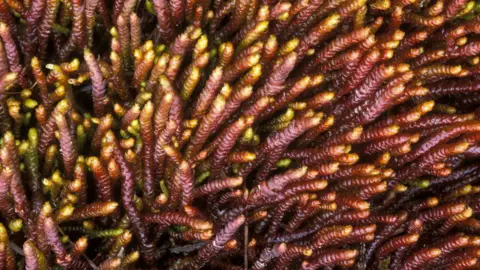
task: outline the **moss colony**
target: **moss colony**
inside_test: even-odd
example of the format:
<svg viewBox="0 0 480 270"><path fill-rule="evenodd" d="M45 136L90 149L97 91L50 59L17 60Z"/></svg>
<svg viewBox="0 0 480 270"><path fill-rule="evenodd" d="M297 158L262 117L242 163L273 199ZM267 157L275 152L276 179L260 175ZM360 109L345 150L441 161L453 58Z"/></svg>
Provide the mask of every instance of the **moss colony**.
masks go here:
<svg viewBox="0 0 480 270"><path fill-rule="evenodd" d="M0 0L0 269L321 269L464 269L480 267L480 151L480 16L480 3L464 0L115 0Z"/></svg>

